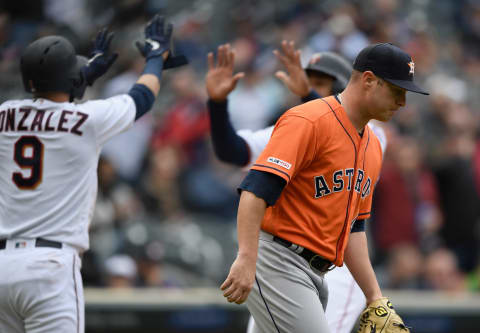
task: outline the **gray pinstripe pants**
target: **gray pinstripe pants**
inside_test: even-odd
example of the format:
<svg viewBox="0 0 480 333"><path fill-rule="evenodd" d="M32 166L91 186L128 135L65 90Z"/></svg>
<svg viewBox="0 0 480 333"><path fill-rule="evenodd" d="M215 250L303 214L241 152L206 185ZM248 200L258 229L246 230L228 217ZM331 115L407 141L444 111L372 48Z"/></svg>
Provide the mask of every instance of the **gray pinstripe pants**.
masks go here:
<svg viewBox="0 0 480 333"><path fill-rule="evenodd" d="M249 295L246 304L255 321L254 333L329 333L325 312L328 298L328 288L323 274L311 268L305 259L292 251L273 241L273 236L260 230L259 250L256 269L256 280L253 288Z"/></svg>

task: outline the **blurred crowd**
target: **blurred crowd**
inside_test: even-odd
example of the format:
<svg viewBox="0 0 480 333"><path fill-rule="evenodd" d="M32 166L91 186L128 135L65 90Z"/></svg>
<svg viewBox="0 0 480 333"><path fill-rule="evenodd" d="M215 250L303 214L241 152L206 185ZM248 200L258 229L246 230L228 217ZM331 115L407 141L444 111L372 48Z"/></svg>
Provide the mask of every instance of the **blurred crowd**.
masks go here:
<svg viewBox="0 0 480 333"><path fill-rule="evenodd" d="M163 12L174 25L175 50L190 58L190 65L164 73L161 92L153 111L136 123L135 127L105 145L98 168L98 198L90 231L92 248L84 255L82 272L86 286L130 287L155 286L168 287L217 286L224 278L236 252L235 219L238 197L236 189L246 172L217 161L211 148L204 82L207 54L222 43L230 42L236 50L237 70L247 73L229 99L230 117L236 129L260 129L275 122L280 114L299 102L272 74L280 67L273 53L283 39L296 41L305 63L314 52L335 51L352 61L358 51L370 43L389 41L409 51L415 62L416 79L431 92L427 99L407 94L407 106L397 113L391 122L383 125L389 140L381 176L375 191L373 216L368 226L372 258L382 287L454 291L480 291L480 93L480 2L473 0L329 0L276 0L126 0L122 1L68 0L0 0L0 100L25 98L19 70L19 56L26 44L41 36L57 33L71 39L79 53L87 56L96 32L104 25L116 33L112 48L120 55L110 72L87 91L85 99L103 98L127 92L142 71L144 62L133 45L142 35L143 25L156 13Z"/></svg>

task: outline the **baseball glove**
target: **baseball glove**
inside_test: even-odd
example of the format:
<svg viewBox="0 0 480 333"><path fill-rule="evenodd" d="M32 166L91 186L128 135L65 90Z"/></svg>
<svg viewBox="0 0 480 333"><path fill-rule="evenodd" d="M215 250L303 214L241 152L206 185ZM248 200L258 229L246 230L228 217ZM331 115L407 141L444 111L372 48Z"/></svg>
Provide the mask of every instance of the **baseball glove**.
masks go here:
<svg viewBox="0 0 480 333"><path fill-rule="evenodd" d="M395 311L393 306L389 300L385 297L377 300L368 305L360 316L359 327L357 333L410 333L410 329L404 325L403 321Z"/></svg>

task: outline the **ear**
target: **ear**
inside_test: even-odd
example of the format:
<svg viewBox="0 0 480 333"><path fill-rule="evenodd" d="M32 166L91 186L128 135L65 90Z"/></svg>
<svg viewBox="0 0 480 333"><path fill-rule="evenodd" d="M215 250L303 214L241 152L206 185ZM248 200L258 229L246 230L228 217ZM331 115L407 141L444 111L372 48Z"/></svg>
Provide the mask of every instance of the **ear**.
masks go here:
<svg viewBox="0 0 480 333"><path fill-rule="evenodd" d="M362 73L361 80L363 84L363 85L366 89L370 89L375 85L378 80L378 79L373 72L369 71L366 71Z"/></svg>

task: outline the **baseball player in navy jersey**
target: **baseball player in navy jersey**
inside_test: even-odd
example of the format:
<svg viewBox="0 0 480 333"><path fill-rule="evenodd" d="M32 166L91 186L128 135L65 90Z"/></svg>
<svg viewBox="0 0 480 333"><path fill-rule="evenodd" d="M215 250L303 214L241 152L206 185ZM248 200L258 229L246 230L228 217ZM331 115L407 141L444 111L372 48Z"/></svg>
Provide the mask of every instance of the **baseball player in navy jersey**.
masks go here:
<svg viewBox="0 0 480 333"><path fill-rule="evenodd" d="M236 81L243 76L242 72L233 76L233 69L234 55L228 45L223 45L218 48L218 55L217 64L213 64L213 55L209 55L210 64L206 84L210 99L208 104L210 113L212 128L212 139L216 154L222 160L248 169L258 157L268 143L274 127L272 126L256 131L246 129L240 130L235 133L228 117L226 101L228 94L234 89ZM275 50L275 54L287 71L280 71L275 74L292 92L300 97L305 102L323 96L340 93L345 87L350 77L352 70L352 65L346 60L337 54L329 52L315 53L304 70L301 65L299 51L295 49L294 42L283 41L281 51ZM365 297L346 266L336 268L327 274L325 279L329 286L329 295L326 316L330 332L339 333L350 333L366 303ZM377 136L384 152L387 144L385 134L382 128L370 122L369 125ZM251 316L246 333L254 333L254 322Z"/></svg>
<svg viewBox="0 0 480 333"><path fill-rule="evenodd" d="M0 332L17 333L74 333L84 332L84 302L80 271L81 261L79 255L89 248L88 231L97 192L97 165L102 147L111 137L130 128L136 120L150 109L160 89L162 69L183 64L170 54L171 24L166 25L163 18L157 16L145 27L145 40L136 44L147 61L143 73L128 93L101 100L94 100L79 104L72 102L76 98L81 98L86 88L107 71L118 55L108 53L113 34L103 29L97 36L90 60L76 55L71 43L61 36L47 36L34 41L24 51L21 58L21 71L26 91L33 94L33 98L8 101L0 105Z"/></svg>

